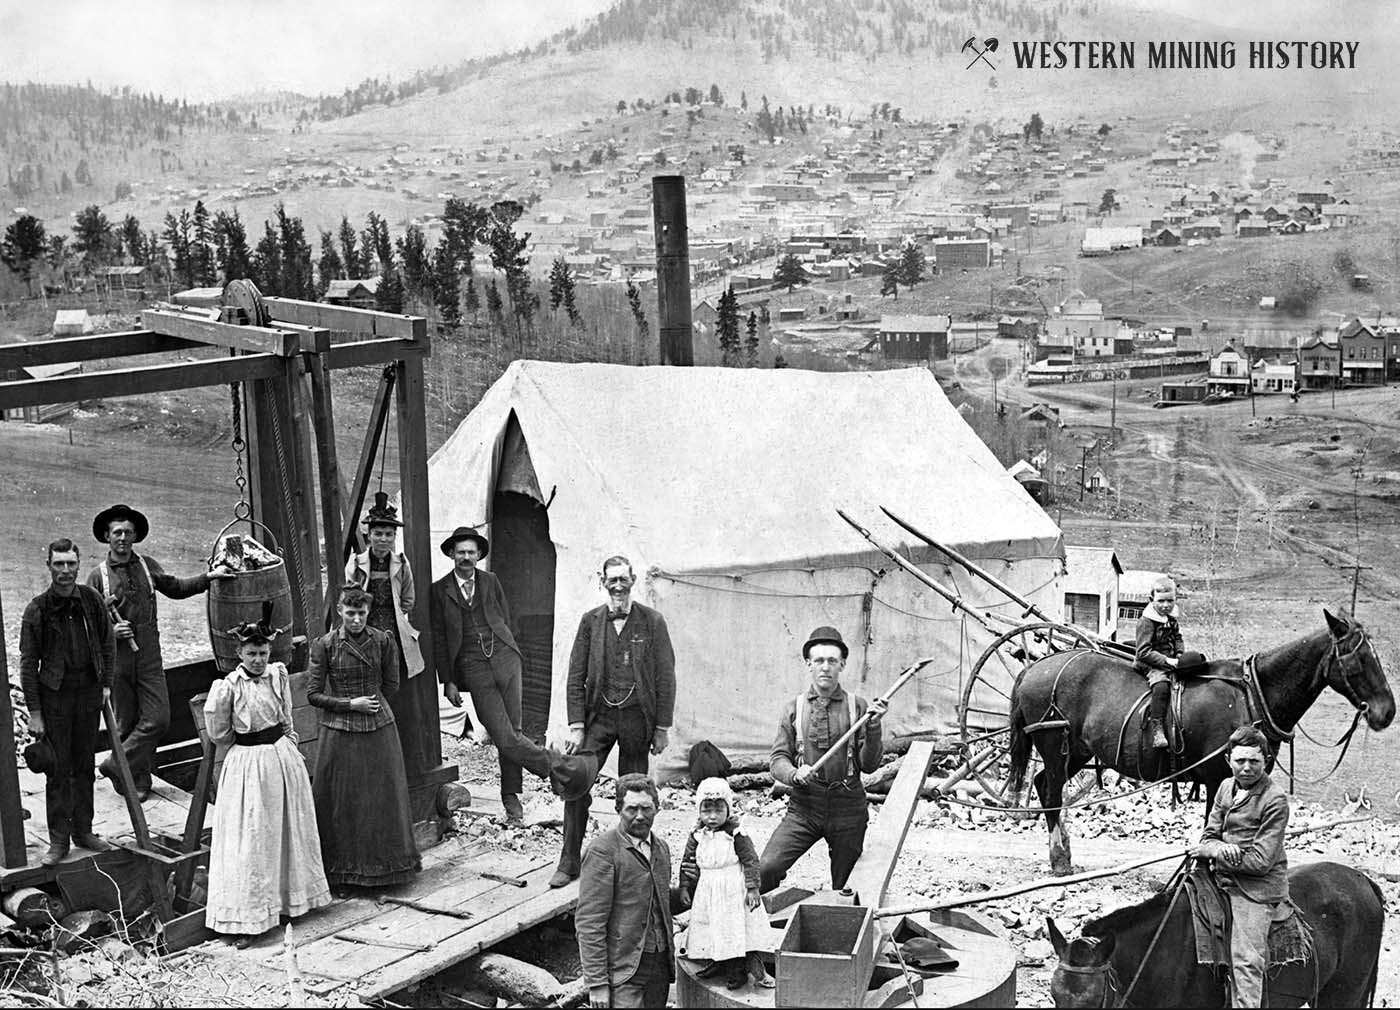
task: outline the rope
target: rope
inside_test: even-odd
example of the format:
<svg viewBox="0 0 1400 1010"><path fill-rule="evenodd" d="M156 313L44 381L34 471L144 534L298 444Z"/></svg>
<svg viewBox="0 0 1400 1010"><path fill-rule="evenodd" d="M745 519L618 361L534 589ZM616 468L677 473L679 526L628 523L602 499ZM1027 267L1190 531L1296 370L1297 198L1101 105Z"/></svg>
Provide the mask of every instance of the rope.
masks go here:
<svg viewBox="0 0 1400 1010"><path fill-rule="evenodd" d="M289 477L286 466L286 460L277 408L276 404L269 412L275 447L279 479L288 527L291 552L297 567L299 594L301 598L303 619L312 613L309 592L311 575L308 571L302 551L297 519L291 494Z"/></svg>
<svg viewBox="0 0 1400 1010"><path fill-rule="evenodd" d="M1120 997L1116 1007L1127 1007L1129 997L1139 981L1149 962L1149 958L1167 924L1184 887L1186 877L1185 870L1191 859L1189 855L1176 870L1176 878L1171 899L1157 929L1144 953L1138 968L1131 981Z"/></svg>

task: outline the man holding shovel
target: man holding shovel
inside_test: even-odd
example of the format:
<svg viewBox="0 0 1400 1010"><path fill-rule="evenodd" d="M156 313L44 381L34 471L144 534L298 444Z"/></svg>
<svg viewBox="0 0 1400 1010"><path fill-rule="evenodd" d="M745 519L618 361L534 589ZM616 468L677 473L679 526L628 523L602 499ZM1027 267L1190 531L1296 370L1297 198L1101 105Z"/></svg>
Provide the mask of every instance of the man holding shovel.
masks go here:
<svg viewBox="0 0 1400 1010"><path fill-rule="evenodd" d="M879 723L888 705L882 698L869 702L846 691L839 682L849 650L837 629L823 626L814 630L801 650L811 679L808 687L785 705L769 760L774 780L792 789L787 812L760 856L760 889L766 893L778 885L795 862L820 839L825 839L829 849L833 889L843 888L861 853L868 822L868 805L860 774L878 768L884 748ZM868 713L869 718L850 739L841 754L822 760L829 748Z"/></svg>

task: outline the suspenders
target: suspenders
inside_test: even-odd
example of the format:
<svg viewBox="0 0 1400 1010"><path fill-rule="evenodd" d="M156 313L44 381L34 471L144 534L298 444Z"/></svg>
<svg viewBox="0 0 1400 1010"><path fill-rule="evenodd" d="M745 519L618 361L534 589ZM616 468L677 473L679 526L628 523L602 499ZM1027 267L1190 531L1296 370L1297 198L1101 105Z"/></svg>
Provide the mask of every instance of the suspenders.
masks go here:
<svg viewBox="0 0 1400 1010"><path fill-rule="evenodd" d="M108 560L104 558L99 567L100 577L104 601L111 596L111 578ZM139 562L147 580L148 590L153 606L155 601L155 587L147 561L144 557L133 552L134 555Z"/></svg>
<svg viewBox="0 0 1400 1010"><path fill-rule="evenodd" d="M805 746L807 734L807 691L797 694L795 701L796 765L800 768L805 762ZM849 725L855 725L856 717L855 695L847 690L846 696ZM847 766L846 774L850 775L855 766L854 757L858 734L848 743Z"/></svg>

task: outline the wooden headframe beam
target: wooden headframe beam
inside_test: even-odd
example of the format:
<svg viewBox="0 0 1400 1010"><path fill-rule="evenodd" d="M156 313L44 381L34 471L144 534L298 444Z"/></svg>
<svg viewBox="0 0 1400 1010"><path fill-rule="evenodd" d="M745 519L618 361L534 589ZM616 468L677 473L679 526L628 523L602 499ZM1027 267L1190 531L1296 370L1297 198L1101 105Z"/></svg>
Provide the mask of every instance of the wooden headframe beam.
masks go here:
<svg viewBox="0 0 1400 1010"><path fill-rule="evenodd" d="M76 362L150 354L184 351L204 346L201 342L142 330L33 341L0 346L0 374L12 369L32 366Z"/></svg>
<svg viewBox="0 0 1400 1010"><path fill-rule="evenodd" d="M177 362L40 379L29 379L0 383L0 410L46 404L75 402L92 399L102 399L270 378L280 374L280 358L268 353L224 358Z"/></svg>
<svg viewBox="0 0 1400 1010"><path fill-rule="evenodd" d="M419 360L429 352L427 343L398 338L382 338L362 341L333 344L325 353L326 367L334 369L380 364L391 364L397 361L410 359Z"/></svg>
<svg viewBox="0 0 1400 1010"><path fill-rule="evenodd" d="M400 315L383 312L329 305L322 303L275 297L268 297L265 301L275 324L286 322L380 337L395 337L416 341L427 340L427 320L423 317Z"/></svg>
<svg viewBox="0 0 1400 1010"><path fill-rule="evenodd" d="M9 690L5 690L0 696L0 846L3 850L3 864L7 869L27 866L26 844L23 827L24 814L18 772L14 734L12 703ZM10 684L6 650L0 647L0 683ZM5 632L2 606L0 609L0 640L10 641Z"/></svg>
<svg viewBox="0 0 1400 1010"><path fill-rule="evenodd" d="M910 747L878 816L867 832L863 852L854 867L846 885L856 893L858 902L866 907L877 907L881 904L917 805L934 753L934 741L915 741Z"/></svg>
<svg viewBox="0 0 1400 1010"><path fill-rule="evenodd" d="M343 563L339 557L345 522L354 522L354 517L346 517L342 512L341 484L335 436L335 426L329 373L321 355L309 354L304 357L309 381L312 421L319 472L323 551L326 575L326 597L329 607L334 607L343 579ZM324 627L328 629L330 625L328 620Z"/></svg>
<svg viewBox="0 0 1400 1010"><path fill-rule="evenodd" d="M383 371L365 431L364 441L346 505L347 524L345 532L344 549L340 560L343 565L357 549L359 544L357 519L363 508L372 476L373 467L392 402L391 398L397 372L395 366L388 366Z"/></svg>
<svg viewBox="0 0 1400 1010"><path fill-rule="evenodd" d="M143 326L156 332L202 342L235 350L289 356L302 350L300 334L293 330L250 326L222 322L208 316L208 310L149 309L141 312L140 319Z"/></svg>

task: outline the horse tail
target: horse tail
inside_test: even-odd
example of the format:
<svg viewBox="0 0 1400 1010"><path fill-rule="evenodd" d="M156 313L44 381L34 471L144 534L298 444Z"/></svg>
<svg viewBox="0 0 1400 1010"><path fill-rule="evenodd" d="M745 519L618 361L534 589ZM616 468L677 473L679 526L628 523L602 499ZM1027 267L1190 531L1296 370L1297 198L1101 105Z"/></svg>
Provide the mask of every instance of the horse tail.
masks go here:
<svg viewBox="0 0 1400 1010"><path fill-rule="evenodd" d="M1008 776L1007 790L1012 793L1019 792L1024 786L1025 776L1030 760L1032 744L1030 735L1025 732L1026 718L1018 705L1012 712L1010 726L1010 765Z"/></svg>

